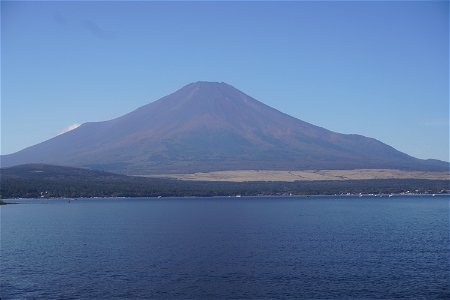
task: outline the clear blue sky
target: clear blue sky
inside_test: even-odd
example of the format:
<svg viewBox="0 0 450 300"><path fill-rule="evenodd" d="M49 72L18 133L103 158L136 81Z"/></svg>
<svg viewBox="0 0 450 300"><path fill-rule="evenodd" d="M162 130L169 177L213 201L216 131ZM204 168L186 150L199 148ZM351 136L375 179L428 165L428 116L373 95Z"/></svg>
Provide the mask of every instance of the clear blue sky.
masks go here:
<svg viewBox="0 0 450 300"><path fill-rule="evenodd" d="M2 2L1 7L1 102L1 153L7 154L48 139L72 124L111 119L164 96L191 82L202 80L227 82L264 103L305 121L342 133L356 133L376 138L406 153L421 158L449 159L449 5L447 1L433 2L408 2L402 1L380 2L47 2Z"/></svg>

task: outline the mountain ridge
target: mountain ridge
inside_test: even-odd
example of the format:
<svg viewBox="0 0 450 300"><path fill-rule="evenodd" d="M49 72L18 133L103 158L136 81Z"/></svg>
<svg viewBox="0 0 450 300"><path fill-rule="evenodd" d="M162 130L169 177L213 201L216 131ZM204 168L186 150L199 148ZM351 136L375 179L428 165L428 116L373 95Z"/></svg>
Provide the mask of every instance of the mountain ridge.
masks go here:
<svg viewBox="0 0 450 300"><path fill-rule="evenodd" d="M316 169L359 169L364 168L442 171L448 170L449 163L433 160L420 160L399 151L375 139L353 134L341 134L300 120L266 105L225 83L199 81L185 86L175 92L143 106L115 119L99 122L88 122L73 130L15 153L1 157L2 167L26 163L46 163L79 167L90 167L127 174L180 173L233 170L293 170Z"/></svg>

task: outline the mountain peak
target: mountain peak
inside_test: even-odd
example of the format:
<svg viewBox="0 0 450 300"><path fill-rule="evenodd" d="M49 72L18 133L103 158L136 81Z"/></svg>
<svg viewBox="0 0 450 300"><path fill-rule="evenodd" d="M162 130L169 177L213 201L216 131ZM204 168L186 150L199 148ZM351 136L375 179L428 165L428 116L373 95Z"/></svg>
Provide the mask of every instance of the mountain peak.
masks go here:
<svg viewBox="0 0 450 300"><path fill-rule="evenodd" d="M176 102L177 105L182 103L186 105L206 105L204 108L213 103L242 103L252 98L230 85L224 82L197 81L189 84L176 91L176 92L164 98L164 102L171 102L173 106Z"/></svg>
<svg viewBox="0 0 450 300"><path fill-rule="evenodd" d="M193 82L184 86L179 90L187 90L185 89L191 90L193 89L198 90L202 90L219 89L227 87L231 87L231 86L223 82L202 81L201 81L196 81L198 82Z"/></svg>
<svg viewBox="0 0 450 300"><path fill-rule="evenodd" d="M228 85L224 82L207 81L198 81L194 82L187 85L202 86L213 86L224 85Z"/></svg>
<svg viewBox="0 0 450 300"><path fill-rule="evenodd" d="M186 90L198 92L212 92L214 91L219 92L217 91L233 90L238 91L237 89L230 85L224 82L216 82L202 81L199 81L188 84L179 90Z"/></svg>

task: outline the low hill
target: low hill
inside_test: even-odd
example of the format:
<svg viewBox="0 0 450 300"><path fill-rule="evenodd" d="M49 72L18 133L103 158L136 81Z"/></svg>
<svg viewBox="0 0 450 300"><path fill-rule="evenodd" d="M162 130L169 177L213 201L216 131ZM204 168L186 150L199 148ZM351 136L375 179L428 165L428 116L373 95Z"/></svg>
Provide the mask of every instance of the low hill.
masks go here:
<svg viewBox="0 0 450 300"><path fill-rule="evenodd" d="M87 182L91 180L116 180L125 179L128 177L126 176L107 172L99 170L94 170L82 168L76 168L72 167L41 164L25 164L7 168L2 168L0 174L3 179L10 178L17 178L33 180L46 180L69 179L83 180Z"/></svg>
<svg viewBox="0 0 450 300"><path fill-rule="evenodd" d="M0 169L0 190L2 198L17 197L110 197L133 196L157 196L169 194L172 195L184 195L186 192L182 183L175 180L161 179L151 179L131 177L102 171L88 169L42 164L27 164L6 168Z"/></svg>

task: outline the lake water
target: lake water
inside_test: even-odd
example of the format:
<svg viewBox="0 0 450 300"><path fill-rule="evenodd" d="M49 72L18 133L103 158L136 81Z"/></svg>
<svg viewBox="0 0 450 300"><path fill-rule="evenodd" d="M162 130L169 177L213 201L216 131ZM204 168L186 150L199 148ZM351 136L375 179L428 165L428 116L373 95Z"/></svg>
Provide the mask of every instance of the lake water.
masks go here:
<svg viewBox="0 0 450 300"><path fill-rule="evenodd" d="M19 205L1 206L1 258L0 299L33 298L50 299L59 298L70 299L117 298L189 299L340 298L425 298L429 299L450 298L449 239L449 197L410 196L406 197L318 197L206 198L116 199L44 200L21 200Z"/></svg>

